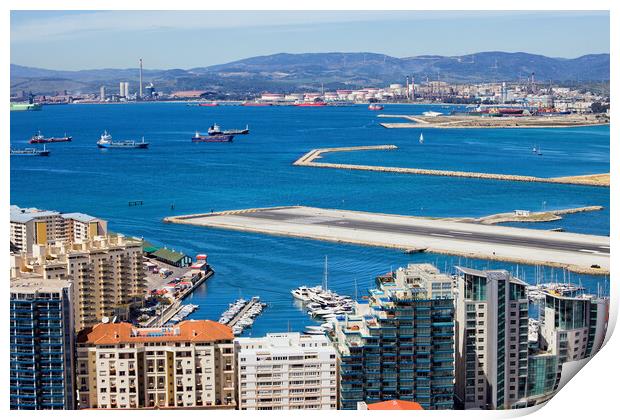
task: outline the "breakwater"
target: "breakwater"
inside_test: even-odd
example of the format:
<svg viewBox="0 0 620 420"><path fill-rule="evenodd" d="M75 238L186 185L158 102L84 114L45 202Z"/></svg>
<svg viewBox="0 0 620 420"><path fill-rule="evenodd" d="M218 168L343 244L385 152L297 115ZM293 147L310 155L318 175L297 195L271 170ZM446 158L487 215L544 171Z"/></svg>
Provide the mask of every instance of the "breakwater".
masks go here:
<svg viewBox="0 0 620 420"><path fill-rule="evenodd" d="M477 218L445 218L444 220L458 221L463 222L489 224L497 224L511 222L548 222L562 219L562 215L586 212L599 211L604 208L601 206L586 206L582 207L536 212L522 212L500 213Z"/></svg>
<svg viewBox="0 0 620 420"><path fill-rule="evenodd" d="M609 187L609 174L597 174L580 176L566 177L546 178L531 176L487 173L428 169L363 165L315 162L315 160L321 158L323 154L327 153L357 151L366 150L388 150L397 149L396 145L379 145L375 146L367 146L314 149L305 154L294 162L293 165L298 166L305 166L338 169L357 170L423 175L486 179L522 182L531 182L563 184L597 186Z"/></svg>
<svg viewBox="0 0 620 420"><path fill-rule="evenodd" d="M578 114L574 114L555 116L536 116L500 117L478 116L450 115L427 116L413 115L393 115L379 114L378 118L396 118L405 119L411 121L406 123L379 123L385 128L448 128L464 129L471 128L557 128L608 125L610 121L605 116L591 116Z"/></svg>

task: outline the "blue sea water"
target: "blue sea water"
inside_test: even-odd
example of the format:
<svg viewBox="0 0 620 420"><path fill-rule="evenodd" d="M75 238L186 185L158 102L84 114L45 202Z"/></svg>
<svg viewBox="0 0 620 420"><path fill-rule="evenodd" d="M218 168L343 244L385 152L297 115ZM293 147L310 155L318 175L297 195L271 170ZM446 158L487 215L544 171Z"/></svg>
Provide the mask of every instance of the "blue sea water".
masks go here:
<svg viewBox="0 0 620 420"><path fill-rule="evenodd" d="M456 263L480 268L505 268L515 272L518 267L507 263L470 260L438 255L407 255L395 250L338 244L161 223L169 215L267 206L302 205L423 216L480 216L519 209L533 210L603 205L603 211L570 215L555 223L519 225L545 229L563 227L568 231L601 235L609 235L609 189L605 188L338 170L291 166L293 161L312 148L383 144L396 144L398 150L329 154L324 161L551 176L609 172L609 128L438 130L424 130L425 145L418 144L419 130L387 130L378 125L377 114L363 106L312 108L280 107L189 107L181 103L46 106L41 112L11 113L11 146L24 148L30 136L40 129L45 136L72 134L74 142L49 145L50 158L11 157L11 204L89 213L109 220L109 230L137 236L194 255L205 251L217 274L187 300L201 306L192 317L216 319L235 298L258 295L270 305L246 334L261 335L269 331L299 330L312 321L294 303L289 290L302 284L313 285L322 282L324 256L329 256L329 288L353 296L356 283L360 298L373 283L375 276L410 262L429 261L449 271ZM242 128L249 123L251 134L228 144L192 144L190 138L196 130L203 132L215 122L226 128ZM145 137L151 144L148 150L98 150L95 144L103 130L107 130L117 139ZM416 114L430 109L446 111L443 107L387 105L384 114ZM608 287L606 279L572 274L571 281L580 282L592 291ZM519 273L526 281L535 282L534 267L519 267ZM565 273L546 268L544 278L563 280ZM129 200L144 200L144 206L128 207ZM544 150L541 156L531 154L533 144Z"/></svg>

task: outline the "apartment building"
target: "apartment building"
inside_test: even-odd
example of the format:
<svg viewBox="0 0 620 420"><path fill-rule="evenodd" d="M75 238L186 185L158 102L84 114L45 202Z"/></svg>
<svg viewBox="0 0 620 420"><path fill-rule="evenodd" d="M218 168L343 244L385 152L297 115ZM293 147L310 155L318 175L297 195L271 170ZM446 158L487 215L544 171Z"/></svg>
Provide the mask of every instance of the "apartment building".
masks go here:
<svg viewBox="0 0 620 420"><path fill-rule="evenodd" d="M10 208L10 240L21 252L30 253L33 245L46 245L55 241L66 241L70 243L90 239L96 235L107 235L107 222L101 219L81 213L62 213L55 211L47 211L34 208L21 208L12 204Z"/></svg>
<svg viewBox="0 0 620 420"><path fill-rule="evenodd" d="M75 298L74 309L75 326L76 330L95 325L105 317L116 317L120 319L126 319L131 306L140 301L143 295L146 284L142 258L142 246L140 241L118 235L116 236L97 236L91 239L72 243L60 241L44 245L32 245L32 255L20 254L11 256L12 269L11 278L19 278L25 274L34 273L41 275L45 279L64 279L73 281Z"/></svg>
<svg viewBox="0 0 620 420"><path fill-rule="evenodd" d="M513 277L505 270L482 271L468 268L457 267L458 273L456 311L456 363L459 368L456 373L456 396L465 409L506 409L527 396L528 364L529 351L528 344L528 302L525 283Z"/></svg>
<svg viewBox="0 0 620 420"><path fill-rule="evenodd" d="M12 279L10 283L10 409L74 409L74 356L73 321L72 303L73 295L72 283L62 280L46 280L36 274L31 274L19 279Z"/></svg>
<svg viewBox="0 0 620 420"><path fill-rule="evenodd" d="M79 333L77 341L77 383L79 408L104 408L108 409L194 407L235 408L235 363L233 337L231 328L213 321L203 320L189 320L172 327L148 328L138 328L128 323L100 323Z"/></svg>
<svg viewBox="0 0 620 420"><path fill-rule="evenodd" d="M596 353L602 347L606 334L609 315L609 298L600 298L593 295L584 294L572 297L550 292L545 292L544 306L541 312L540 329L540 344L543 349L547 350L558 357L561 364L590 357Z"/></svg>
<svg viewBox="0 0 620 420"><path fill-rule="evenodd" d="M330 337L336 347L339 366L339 409L356 409L358 402L363 401L368 404L395 399L418 402L424 409L452 409L454 397L454 319L453 282L451 277L441 273L431 264L411 264L407 267L377 278L377 288L370 290L368 300L356 303L354 314L340 317Z"/></svg>
<svg viewBox="0 0 620 420"><path fill-rule="evenodd" d="M337 409L337 378L336 351L326 336L304 335L297 333L280 333L258 338L235 338L235 350L237 361L238 404L240 410L280 410L303 409Z"/></svg>

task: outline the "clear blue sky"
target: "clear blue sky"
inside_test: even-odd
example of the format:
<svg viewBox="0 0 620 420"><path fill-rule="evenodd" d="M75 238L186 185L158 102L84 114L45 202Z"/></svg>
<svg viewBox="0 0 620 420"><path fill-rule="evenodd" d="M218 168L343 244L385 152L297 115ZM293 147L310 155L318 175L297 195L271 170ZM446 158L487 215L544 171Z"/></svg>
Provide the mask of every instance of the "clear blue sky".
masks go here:
<svg viewBox="0 0 620 420"><path fill-rule="evenodd" d="M11 16L11 62L16 64L62 70L135 67L138 57L144 58L145 69L189 68L218 64L253 56L285 52L375 52L401 57L425 54L460 55L484 51L520 51L550 56L572 58L589 53L609 53L609 14L605 12L511 12L507 11L489 12L474 11L464 12L378 12L374 11L356 12L291 12L140 11L12 11Z"/></svg>

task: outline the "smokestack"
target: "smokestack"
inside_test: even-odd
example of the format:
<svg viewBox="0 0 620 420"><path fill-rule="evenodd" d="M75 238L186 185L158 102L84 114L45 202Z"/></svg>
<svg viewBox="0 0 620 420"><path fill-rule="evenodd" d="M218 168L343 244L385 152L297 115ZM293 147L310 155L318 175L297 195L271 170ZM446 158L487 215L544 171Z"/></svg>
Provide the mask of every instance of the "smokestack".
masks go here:
<svg viewBox="0 0 620 420"><path fill-rule="evenodd" d="M406 98L409 99L409 76L406 76Z"/></svg>
<svg viewBox="0 0 620 420"><path fill-rule="evenodd" d="M142 72L143 68L142 59L141 57L139 60L139 68L140 66L139 73L139 98L141 99L143 96L143 89Z"/></svg>
<svg viewBox="0 0 620 420"><path fill-rule="evenodd" d="M412 76L411 83L411 99L414 100L415 100L415 80L414 76Z"/></svg>

